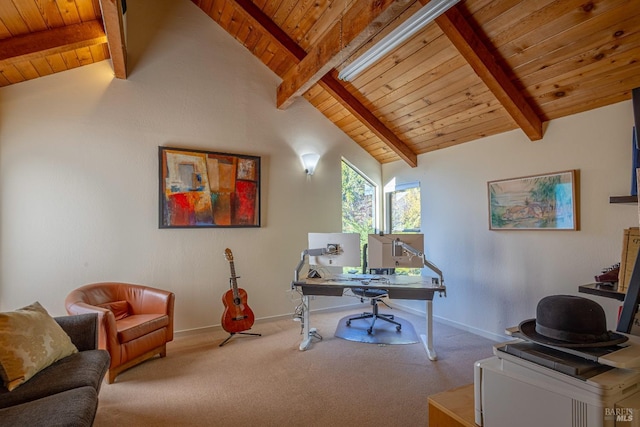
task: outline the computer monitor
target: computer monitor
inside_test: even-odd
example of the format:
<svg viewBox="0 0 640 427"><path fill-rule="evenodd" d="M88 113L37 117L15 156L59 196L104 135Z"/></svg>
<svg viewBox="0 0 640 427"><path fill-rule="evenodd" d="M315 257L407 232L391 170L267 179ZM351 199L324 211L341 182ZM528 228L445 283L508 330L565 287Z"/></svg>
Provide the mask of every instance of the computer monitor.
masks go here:
<svg viewBox="0 0 640 427"><path fill-rule="evenodd" d="M424 267L424 259L423 255L424 247L424 238L423 234L369 234L368 239L368 261L367 268L374 269L405 268L420 268Z"/></svg>
<svg viewBox="0 0 640 427"><path fill-rule="evenodd" d="M358 233L308 233L308 243L309 265L335 267L357 267L361 266L360 237Z"/></svg>

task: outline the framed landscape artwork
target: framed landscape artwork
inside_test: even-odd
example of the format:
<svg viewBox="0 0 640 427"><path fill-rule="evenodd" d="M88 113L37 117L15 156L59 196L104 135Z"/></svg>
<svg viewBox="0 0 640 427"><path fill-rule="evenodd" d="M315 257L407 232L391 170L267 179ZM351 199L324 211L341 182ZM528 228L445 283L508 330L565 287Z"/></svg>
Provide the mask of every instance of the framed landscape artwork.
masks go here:
<svg viewBox="0 0 640 427"><path fill-rule="evenodd" d="M260 227L260 157L244 155L165 147L159 147L159 228L241 227Z"/></svg>
<svg viewBox="0 0 640 427"><path fill-rule="evenodd" d="M578 169L559 172L488 182L489 212L489 225L491 230L579 230L578 213L578 191L577 187Z"/></svg>

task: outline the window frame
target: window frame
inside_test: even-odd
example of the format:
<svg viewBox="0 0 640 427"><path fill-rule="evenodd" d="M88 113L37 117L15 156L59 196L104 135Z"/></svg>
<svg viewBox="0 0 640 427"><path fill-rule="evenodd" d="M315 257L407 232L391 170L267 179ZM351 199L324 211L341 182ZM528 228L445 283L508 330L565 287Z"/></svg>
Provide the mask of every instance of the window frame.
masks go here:
<svg viewBox="0 0 640 427"><path fill-rule="evenodd" d="M372 228L371 233L375 233L379 230L380 214L380 186L377 184L358 168L352 163L343 157L341 160L341 171L342 169L342 162L356 173L367 183L371 186L373 190L373 194L372 219ZM344 213L341 205L341 222L344 217ZM343 190L343 184L341 179L341 195ZM344 229L341 230L344 232Z"/></svg>
<svg viewBox="0 0 640 427"><path fill-rule="evenodd" d="M420 197L420 222L418 230L409 231L412 233L422 233L422 201L421 186L419 181L413 181L394 185L393 189L385 191L385 210L384 214L385 220L385 228L389 234L398 233L408 233L408 231L393 230L392 226L393 210L393 198L396 193L416 188L418 189Z"/></svg>

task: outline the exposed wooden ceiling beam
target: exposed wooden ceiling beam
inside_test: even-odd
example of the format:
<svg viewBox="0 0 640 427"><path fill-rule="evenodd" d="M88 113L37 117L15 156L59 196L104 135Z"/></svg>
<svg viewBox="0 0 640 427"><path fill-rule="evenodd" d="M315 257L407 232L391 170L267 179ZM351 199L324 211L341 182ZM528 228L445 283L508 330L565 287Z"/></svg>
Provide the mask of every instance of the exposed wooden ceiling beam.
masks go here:
<svg viewBox="0 0 640 427"><path fill-rule="evenodd" d="M543 139L543 128L541 120L524 96L515 86L501 66L496 63L495 59L487 47L480 39L455 5L435 20L441 29L496 97L511 117L532 141ZM429 2L429 0L420 0L423 5Z"/></svg>
<svg viewBox="0 0 640 427"><path fill-rule="evenodd" d="M258 24L264 31L272 36L273 41L280 45L283 50L291 54L298 62L303 60L307 54L305 50L301 47L292 39L266 15L250 0L231 0L236 5L235 9L243 14L245 18L250 19Z"/></svg>
<svg viewBox="0 0 640 427"><path fill-rule="evenodd" d="M100 0L105 30L108 38L108 42L114 73L117 78L123 79L127 79L127 53L125 40L125 30L123 20L122 0Z"/></svg>
<svg viewBox="0 0 640 427"><path fill-rule="evenodd" d="M344 84L336 79L333 75L333 69L331 72L324 75L318 83L322 87L330 93L336 100L353 114L370 130L382 140L387 146L412 167L417 167L417 155L376 117L356 98L345 88ZM237 5L236 9L243 14L245 18L250 19L258 25L266 32L270 34L274 42L278 43L285 51L289 52L293 60L301 62L308 54L250 0L231 0Z"/></svg>
<svg viewBox="0 0 640 427"><path fill-rule="evenodd" d="M104 29L99 21L89 21L84 23L66 26L10 38L3 40L0 52L0 67L18 63L72 50L106 43L107 39Z"/></svg>
<svg viewBox="0 0 640 427"><path fill-rule="evenodd" d="M348 110L356 117L373 133L383 141L401 158L412 167L417 167L417 155L376 117L373 113L358 101L344 86L340 81L331 74L324 75L320 82L321 86L326 90L344 107Z"/></svg>
<svg viewBox="0 0 640 427"><path fill-rule="evenodd" d="M297 97L301 96L333 68L341 64L366 42L414 2L411 0L380 0L376 1L366 0L357 0L346 12L313 47L302 61L287 72L278 88L277 97L278 108L287 108Z"/></svg>

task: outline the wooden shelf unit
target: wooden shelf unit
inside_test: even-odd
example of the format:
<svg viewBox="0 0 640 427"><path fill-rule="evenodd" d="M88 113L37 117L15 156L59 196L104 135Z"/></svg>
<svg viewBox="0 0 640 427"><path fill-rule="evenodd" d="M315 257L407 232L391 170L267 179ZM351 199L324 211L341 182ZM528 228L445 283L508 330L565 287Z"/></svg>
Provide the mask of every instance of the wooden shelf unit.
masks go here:
<svg viewBox="0 0 640 427"><path fill-rule="evenodd" d="M436 394L428 397L429 417L429 427L479 427L475 424L474 391L474 383L468 385Z"/></svg>
<svg viewBox="0 0 640 427"><path fill-rule="evenodd" d="M610 196L610 198L609 202L612 204L628 204L637 203L638 199L637 195L635 196Z"/></svg>
<svg viewBox="0 0 640 427"><path fill-rule="evenodd" d="M626 294L617 290L618 286L617 282L613 287L604 286L598 283L590 283L592 284L580 285L579 288L579 292L594 295L615 299L619 301L624 301Z"/></svg>

